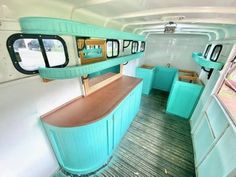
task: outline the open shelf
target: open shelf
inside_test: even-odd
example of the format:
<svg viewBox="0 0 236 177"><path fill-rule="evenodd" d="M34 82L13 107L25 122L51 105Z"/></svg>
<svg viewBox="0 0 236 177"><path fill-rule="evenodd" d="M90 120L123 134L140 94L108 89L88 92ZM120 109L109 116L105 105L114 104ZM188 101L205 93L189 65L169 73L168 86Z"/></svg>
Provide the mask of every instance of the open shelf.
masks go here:
<svg viewBox="0 0 236 177"><path fill-rule="evenodd" d="M193 60L198 64L203 67L208 68L214 69L221 70L224 64L220 62L215 62L207 60L202 56L202 53L194 52L193 51L192 56Z"/></svg>
<svg viewBox="0 0 236 177"><path fill-rule="evenodd" d="M115 59L109 59L105 61L89 64L84 65L74 66L62 68L39 68L39 73L42 78L47 79L52 79L50 80L59 79L69 79L83 76L108 68L136 59L137 59L143 56L143 52L139 52L141 53L138 53L126 56L114 58Z"/></svg>

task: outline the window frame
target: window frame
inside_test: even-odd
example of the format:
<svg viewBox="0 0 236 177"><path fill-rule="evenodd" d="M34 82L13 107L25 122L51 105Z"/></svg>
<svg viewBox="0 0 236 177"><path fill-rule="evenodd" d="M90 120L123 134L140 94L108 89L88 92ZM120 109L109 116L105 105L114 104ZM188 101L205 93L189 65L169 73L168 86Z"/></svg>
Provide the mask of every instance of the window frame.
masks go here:
<svg viewBox="0 0 236 177"><path fill-rule="evenodd" d="M218 59L221 53L223 46L222 44L218 44L216 45L215 45L212 52L210 56L210 60L214 62L216 62ZM212 57L217 47L221 47L220 48L219 52L215 60L212 59Z"/></svg>
<svg viewBox="0 0 236 177"><path fill-rule="evenodd" d="M131 49L131 54L134 54L138 52L139 44L139 42L137 41L132 41L131 44L132 42L131 46L132 44ZM136 45L136 50L135 47L135 43Z"/></svg>
<svg viewBox="0 0 236 177"><path fill-rule="evenodd" d="M106 42L106 46L108 42L111 42L112 44L112 56L110 57L106 54L107 59L108 58L114 58L119 56L120 50L120 45L119 40L115 39L107 39ZM113 55L114 53L113 48L114 50L113 46L113 42L117 42L118 50L117 55Z"/></svg>
<svg viewBox="0 0 236 177"><path fill-rule="evenodd" d="M204 56L205 60L206 59L212 46L212 44L209 44L206 48L206 49L203 56Z"/></svg>
<svg viewBox="0 0 236 177"><path fill-rule="evenodd" d="M15 68L15 69L24 74L36 74L40 71L36 70L33 70L31 71L23 69L20 65L18 60L17 59L15 51L13 46L15 41L19 39L37 39L39 43L40 48L43 58L45 65L45 67L52 68L62 68L68 65L69 61L69 59L67 47L65 42L64 39L57 35L49 35L33 34L15 33L8 37L6 44L10 57ZM44 44L43 43L43 39L55 39L61 42L63 46L65 57L65 62L64 64L50 67L49 62L45 48Z"/></svg>
<svg viewBox="0 0 236 177"><path fill-rule="evenodd" d="M134 40L123 40L122 51L123 53L127 47L128 48L133 41ZM125 46L125 42L128 42L127 46L126 44ZM132 46L131 49L132 51ZM131 52L131 54L132 54L132 53Z"/></svg>
<svg viewBox="0 0 236 177"><path fill-rule="evenodd" d="M141 41L140 46L140 52L144 52L146 47L146 45L145 41ZM142 45L143 43L143 50L141 50Z"/></svg>

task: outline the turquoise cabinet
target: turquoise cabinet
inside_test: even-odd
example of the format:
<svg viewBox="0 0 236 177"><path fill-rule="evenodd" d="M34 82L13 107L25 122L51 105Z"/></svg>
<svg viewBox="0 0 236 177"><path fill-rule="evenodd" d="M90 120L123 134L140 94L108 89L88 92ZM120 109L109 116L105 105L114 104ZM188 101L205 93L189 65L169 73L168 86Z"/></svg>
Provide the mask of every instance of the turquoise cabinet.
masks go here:
<svg viewBox="0 0 236 177"><path fill-rule="evenodd" d="M153 88L156 89L157 89L169 92L171 90L172 84L176 74L178 71L179 70L175 68L171 68L165 67L157 66L155 69L153 81Z"/></svg>
<svg viewBox="0 0 236 177"><path fill-rule="evenodd" d="M209 121L210 124L212 128L212 130L216 138L217 138L222 135L223 131L227 128L228 124L227 116L223 109L220 106L216 99L213 98L208 107L206 111Z"/></svg>
<svg viewBox="0 0 236 177"><path fill-rule="evenodd" d="M236 136L235 125L232 125L229 121L230 119L219 102L216 97L212 96L211 95L209 103L202 111L203 113L199 116L200 122L196 126L192 133L193 142L195 158L195 163L197 175L199 177L225 177L227 176L232 177L236 175L236 168L235 170L236 162L236 140L235 142Z"/></svg>
<svg viewBox="0 0 236 177"><path fill-rule="evenodd" d="M212 144L214 140L214 136L212 133L211 128L208 122L206 115L204 113L204 116L201 121L193 136L193 142L195 153L195 165L197 166L201 161L208 151L209 151Z"/></svg>
<svg viewBox="0 0 236 177"><path fill-rule="evenodd" d="M136 77L144 79L143 80L143 86L142 93L148 95L149 95L150 92L153 86L153 79L155 68L156 67L148 67L142 66L137 68L136 69Z"/></svg>
<svg viewBox="0 0 236 177"><path fill-rule="evenodd" d="M191 117L190 122L192 130L193 131L195 130L197 126L201 119L203 111L205 110L210 101L211 96L213 89L216 85L216 83L220 75L220 72L218 71L214 71L211 76L210 80L207 82L206 86L205 86L200 98L196 107Z"/></svg>
<svg viewBox="0 0 236 177"><path fill-rule="evenodd" d="M197 174L198 177L232 177L236 176L236 172L235 168L236 164L236 143L235 138L236 140L236 134L235 127L228 127L224 134L223 135L212 150L207 156L206 158L196 170Z"/></svg>
<svg viewBox="0 0 236 177"><path fill-rule="evenodd" d="M171 91L168 99L167 108L166 112L169 113L176 115L177 115L186 119L190 118L190 117L195 108L199 98L203 89L203 85L179 81L178 81L175 76L175 80L171 89Z"/></svg>
<svg viewBox="0 0 236 177"><path fill-rule="evenodd" d="M108 162L113 152L116 148L132 122L139 110L141 97L142 87L142 82L140 82L114 109L106 116L96 121L85 125L73 127L58 127L50 125L45 122L43 122L45 129L59 163L63 169L70 173L79 175L86 174L93 172L97 170Z"/></svg>

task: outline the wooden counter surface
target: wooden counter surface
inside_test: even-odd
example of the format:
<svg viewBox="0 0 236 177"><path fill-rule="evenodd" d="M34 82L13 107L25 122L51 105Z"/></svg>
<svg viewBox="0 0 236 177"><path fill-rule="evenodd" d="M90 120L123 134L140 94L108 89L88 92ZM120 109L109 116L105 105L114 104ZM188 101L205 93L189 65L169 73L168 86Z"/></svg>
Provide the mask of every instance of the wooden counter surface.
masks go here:
<svg viewBox="0 0 236 177"><path fill-rule="evenodd" d="M131 90L141 82L141 79L136 78L127 76L122 76L122 77L101 89L90 95L86 97L82 97L75 100L43 116L42 115L42 120L47 124L59 127L72 127L85 125L96 121L106 116L128 95Z"/></svg>

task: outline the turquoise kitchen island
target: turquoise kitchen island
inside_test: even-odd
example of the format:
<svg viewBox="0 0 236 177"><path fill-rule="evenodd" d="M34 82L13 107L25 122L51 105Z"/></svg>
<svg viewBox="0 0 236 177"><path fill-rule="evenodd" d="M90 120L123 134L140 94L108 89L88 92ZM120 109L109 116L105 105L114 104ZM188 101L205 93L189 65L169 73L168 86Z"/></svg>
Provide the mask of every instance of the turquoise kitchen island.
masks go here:
<svg viewBox="0 0 236 177"><path fill-rule="evenodd" d="M74 174L86 174L91 173L99 169L109 162L113 152L116 148L132 122L139 110L141 97L142 85L142 80L134 77L122 76L122 77L113 82L105 87L86 97L80 97L43 116L42 117L42 121L58 161L61 166L68 172Z"/></svg>

